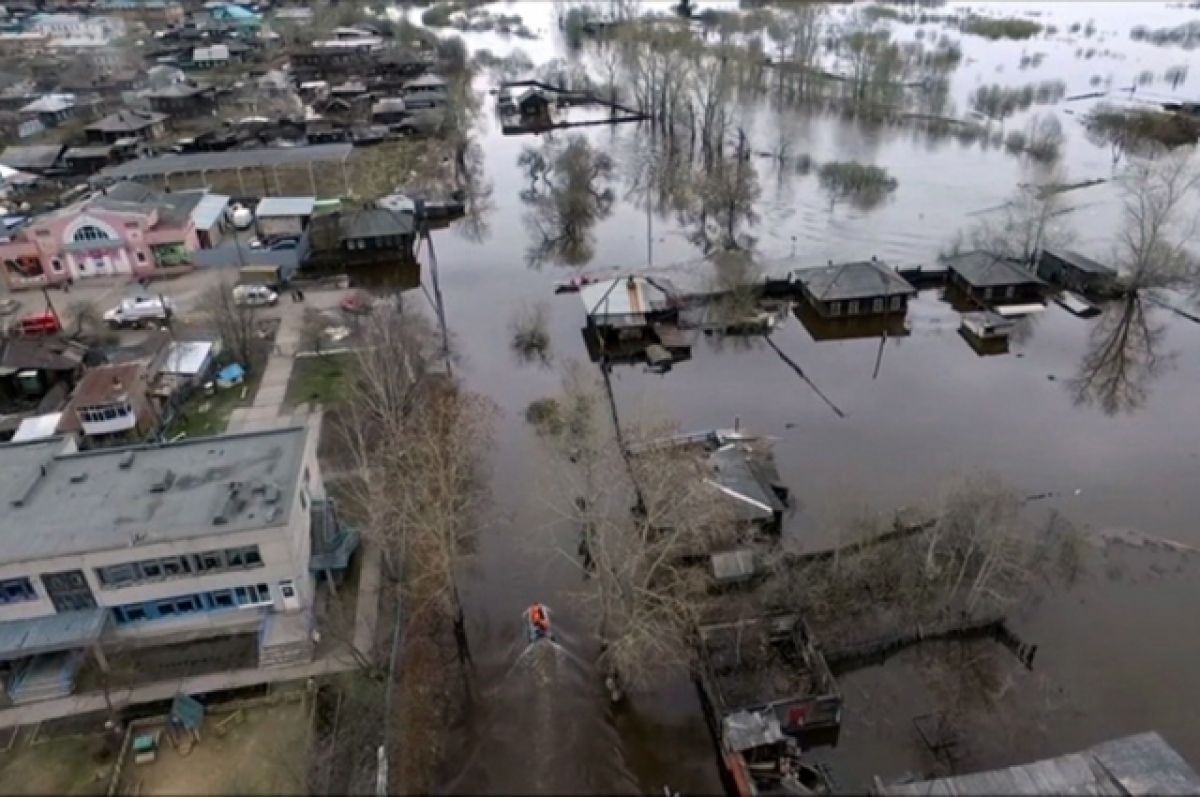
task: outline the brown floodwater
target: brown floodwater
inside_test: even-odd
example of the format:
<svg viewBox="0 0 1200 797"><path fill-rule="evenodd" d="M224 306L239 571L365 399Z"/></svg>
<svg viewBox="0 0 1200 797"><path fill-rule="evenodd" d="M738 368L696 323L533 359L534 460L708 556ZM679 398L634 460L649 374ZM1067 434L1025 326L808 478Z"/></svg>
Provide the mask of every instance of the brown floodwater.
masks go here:
<svg viewBox="0 0 1200 797"><path fill-rule="evenodd" d="M793 313L772 337L829 400L817 395L764 341L695 337L692 358L662 376L631 366L614 368L611 379L622 418L668 418L686 430L731 425L774 437L779 472L813 522L789 531L789 544L809 549L831 544L838 520L863 509L885 512L929 498L956 474L990 473L1096 535L1126 528L1200 547L1200 435L1195 398L1200 392L1200 326L1153 305L1140 308L1160 336L1123 351L1131 399L1110 408L1101 393L1081 394L1074 383L1113 318L1078 319L1055 305L1024 322L1006 355L979 357L958 334L959 314L931 289L910 304L907 335L819 341ZM463 590L475 663L476 696L462 728L457 729L445 791L719 792L711 743L691 684L684 676L611 709L591 665L596 646L577 596L586 586L572 561L576 531L560 522L551 468L522 414L529 402L558 392L562 363L585 359L583 306L576 295L553 296L553 282L574 272L551 263L532 269L524 257L532 242L517 161L523 146L539 146L544 137L503 137L485 95L479 135L491 197L482 230L469 236L460 224L435 234L441 286L464 380L500 408L494 443L489 450L492 501ZM1194 616L1200 567L1176 554L1108 548L1073 591L1038 604L1018 619L1019 632L1039 649L1033 673L1014 672L1010 721L1017 730L974 746L963 763L983 767L1064 752L1129 732L1157 728L1192 762L1200 764L1200 733L1186 696L1200 694L1200 636ZM775 270L805 265L875 256L897 263L928 262L985 209L997 206L1037 170L1000 149L929 138L909 129L864 127L823 114L789 111L782 118L765 104L743 107L746 128L765 149L780 124L818 161L854 159L886 166L900 184L893 197L871 211L830 204L813 177L779 172L769 159L755 161L763 191L753 235L759 257ZM1096 16L1104 48L1120 54L1081 60L1063 36L1020 43L963 38L964 64L954 76L952 93L959 103L980 82L1022 83L1054 77L1068 82L1067 95L1088 90L1092 73L1112 74L1115 85L1147 68L1187 61L1182 52L1131 44L1125 34L1132 24L1180 24L1195 13L1154 5L1003 4L1056 17L1061 26ZM846 726L839 748L823 753L841 787L861 790L875 773L889 778L930 766L910 722L945 702L916 653L845 678ZM647 262L647 214L628 199L625 180L633 153L650 146L644 130L625 125L577 131L617 160L616 202L591 231L590 271L645 269ZM654 267L688 282L704 282L712 269L676 218L654 215L650 234ZM1072 192L1070 218L1082 250L1104 256L1119 213L1111 185ZM510 348L512 318L543 302L553 347L549 366L522 362ZM1112 175L1108 150L1091 145L1060 102L1067 138L1063 159L1071 180ZM535 599L553 606L563 649L525 654L520 612ZM545 38L526 47L542 61L559 54L561 45L536 2L512 7L540 20ZM1018 70L1014 58L1043 49L1048 56L1040 69ZM488 33L469 43L499 51L503 42Z"/></svg>

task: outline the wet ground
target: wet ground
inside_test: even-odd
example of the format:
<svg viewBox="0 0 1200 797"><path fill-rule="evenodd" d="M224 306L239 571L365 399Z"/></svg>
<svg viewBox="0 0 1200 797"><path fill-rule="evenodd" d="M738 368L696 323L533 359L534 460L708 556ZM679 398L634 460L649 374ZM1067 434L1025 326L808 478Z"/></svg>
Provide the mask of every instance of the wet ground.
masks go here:
<svg viewBox="0 0 1200 797"><path fill-rule="evenodd" d="M1142 308L1161 333L1152 344L1125 347L1128 394L1115 407L1096 391L1081 394L1074 383L1113 319L1079 319L1054 306L1024 322L1007 355L979 357L958 334L958 314L934 291L924 291L908 310L908 336L817 341L793 314L773 338L842 412L841 418L763 342L696 337L692 358L664 376L627 366L613 371L614 388L623 417L669 417L687 430L732 424L775 437L779 472L817 523L794 543L808 548L827 544L838 519L862 507L885 512L929 496L956 473L986 471L1059 510L1091 534L1127 528L1200 546L1200 427L1195 421L1200 326L1157 307ZM468 236L460 224L434 237L448 322L462 356L461 372L470 386L494 399L502 411L491 453L493 521L481 538L464 594L480 688L478 709L461 732L460 771L446 789L476 791L561 790L719 791L711 746L691 685L684 678L613 712L587 664L596 651L573 595L584 587L573 564L555 548L574 550L573 530L558 526L547 463L522 415L529 402L557 392L562 362L585 358L583 306L575 295L553 296L553 282L574 272L551 263L531 269L524 256L532 241L518 155L539 137L503 137L486 96L478 133L492 195L482 235ZM972 750L970 766L993 766L1070 750L1125 733L1156 728L1190 760L1200 763L1200 735L1183 696L1200 693L1199 644L1192 633L1198 569L1193 561L1177 571L1178 557L1122 548L1101 560L1075 592L1043 604L1020 620L1021 634L1041 646L1033 675L1013 676L1014 732ZM900 183L892 198L869 212L830 203L813 176L777 175L767 159L756 162L763 193L753 234L761 258L777 263L794 252L799 266L874 256L900 263L929 262L982 210L997 206L1037 170L1002 149L931 139L909 128L867 128L819 112L789 111L783 120L764 103L741 108L745 126L762 149L785 123L802 151L820 162L853 159L885 166ZM1034 10L1061 28L1055 36L1014 43L958 35L966 56L951 84L960 115L968 93L978 84L1064 80L1068 96L1093 90L1093 74L1128 87L1145 68L1157 73L1189 60L1187 51L1129 42L1130 26L1181 24L1197 13L1160 4L1003 4L989 8L1012 16ZM936 709L937 693L911 687L914 663L902 660L847 679L847 723L841 746L829 756L841 786L861 789L873 774L893 776L929 766L911 728L911 717ZM586 270L641 269L647 264L647 218L618 179L613 209L593 227ZM519 664L522 610L535 599L554 605L570 658L558 661L560 677L538 679ZM1116 228L1115 192L1105 185L1068 194L1079 249L1103 258ZM1071 181L1111 176L1110 152L1087 141L1078 122L1079 102L1055 106L1067 134L1063 163ZM701 279L710 266L673 218L655 216L651 236L654 265ZM519 45L540 61L562 54L549 2L505 5L546 36L533 43L486 34L467 40L498 52ZM510 349L512 317L543 301L552 342L551 366L523 364ZM625 168L647 143L644 130L628 125L577 131ZM1089 44L1066 31L1091 17L1097 29ZM1020 69L1021 54L1046 52L1040 67ZM1176 91L1195 94L1200 75L1191 75ZM1075 54L1082 46L1098 50L1091 59Z"/></svg>

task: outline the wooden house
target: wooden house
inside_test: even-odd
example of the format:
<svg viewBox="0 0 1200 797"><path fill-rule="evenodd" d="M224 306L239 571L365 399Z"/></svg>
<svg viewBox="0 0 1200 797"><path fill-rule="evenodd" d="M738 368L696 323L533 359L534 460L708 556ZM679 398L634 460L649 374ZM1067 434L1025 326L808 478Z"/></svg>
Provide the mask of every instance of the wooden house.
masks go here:
<svg viewBox="0 0 1200 797"><path fill-rule="evenodd" d="M1074 251L1065 249L1043 249L1038 264L1038 275L1049 282L1080 293L1102 296L1112 295L1118 292L1118 276L1115 269Z"/></svg>
<svg viewBox="0 0 1200 797"><path fill-rule="evenodd" d="M981 251L972 251L945 258L949 273L949 283L967 296L986 305L1002 303L1017 304L1042 301L1047 287L1044 282L1017 262Z"/></svg>

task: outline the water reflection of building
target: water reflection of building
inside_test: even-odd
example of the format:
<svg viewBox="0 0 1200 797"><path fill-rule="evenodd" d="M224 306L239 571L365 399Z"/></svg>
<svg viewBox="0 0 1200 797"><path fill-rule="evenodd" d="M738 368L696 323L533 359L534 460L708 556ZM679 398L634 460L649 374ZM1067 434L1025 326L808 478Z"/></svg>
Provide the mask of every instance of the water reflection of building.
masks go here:
<svg viewBox="0 0 1200 797"><path fill-rule="evenodd" d="M910 334L905 315L893 313L877 315L831 318L822 317L806 302L797 302L794 311L797 318L814 341L841 340L861 338L904 337Z"/></svg>

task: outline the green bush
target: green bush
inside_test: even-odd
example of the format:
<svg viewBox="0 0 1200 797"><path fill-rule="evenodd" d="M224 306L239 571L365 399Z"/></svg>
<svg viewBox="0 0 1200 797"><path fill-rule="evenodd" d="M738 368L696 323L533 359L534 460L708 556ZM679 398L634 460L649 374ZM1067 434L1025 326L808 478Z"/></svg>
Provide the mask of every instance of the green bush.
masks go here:
<svg viewBox="0 0 1200 797"><path fill-rule="evenodd" d="M960 28L963 32L978 35L992 40L1005 39L1027 39L1040 33L1043 28L1039 23L1029 20L1014 18L997 19L975 15L970 15L961 22Z"/></svg>

